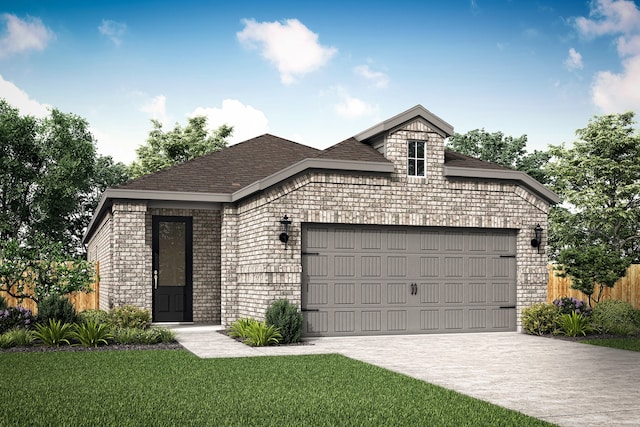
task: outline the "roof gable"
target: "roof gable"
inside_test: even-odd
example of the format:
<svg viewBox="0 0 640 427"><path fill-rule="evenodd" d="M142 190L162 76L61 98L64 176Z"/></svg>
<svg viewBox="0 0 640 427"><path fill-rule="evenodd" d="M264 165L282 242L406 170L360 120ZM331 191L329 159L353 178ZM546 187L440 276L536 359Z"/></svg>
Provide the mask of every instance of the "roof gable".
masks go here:
<svg viewBox="0 0 640 427"><path fill-rule="evenodd" d="M453 135L453 126L431 112L419 104L413 107L362 132L353 137L359 141L364 141L373 139L383 133L390 132L397 128L401 127L408 122L418 118L425 120L428 126L445 138Z"/></svg>

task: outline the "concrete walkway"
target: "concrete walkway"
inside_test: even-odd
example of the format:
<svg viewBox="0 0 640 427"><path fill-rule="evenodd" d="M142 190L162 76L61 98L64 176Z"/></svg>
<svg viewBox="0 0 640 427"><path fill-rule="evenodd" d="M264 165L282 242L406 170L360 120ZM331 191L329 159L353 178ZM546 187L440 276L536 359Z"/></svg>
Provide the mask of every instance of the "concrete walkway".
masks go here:
<svg viewBox="0 0 640 427"><path fill-rule="evenodd" d="M640 426L640 353L606 348L547 338L530 336L514 332L494 333L323 338L307 340L305 345L251 348L217 332L221 326L173 326L179 342L190 351L203 358L245 357L336 353L400 373L563 426Z"/></svg>

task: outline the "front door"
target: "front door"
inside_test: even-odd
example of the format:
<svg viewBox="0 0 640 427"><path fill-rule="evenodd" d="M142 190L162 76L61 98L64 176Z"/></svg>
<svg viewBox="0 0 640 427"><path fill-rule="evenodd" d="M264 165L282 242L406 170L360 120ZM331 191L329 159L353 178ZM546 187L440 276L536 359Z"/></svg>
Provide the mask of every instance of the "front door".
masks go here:
<svg viewBox="0 0 640 427"><path fill-rule="evenodd" d="M152 281L153 291L153 322L169 322L192 321L192 221L191 217L153 216L153 273Z"/></svg>

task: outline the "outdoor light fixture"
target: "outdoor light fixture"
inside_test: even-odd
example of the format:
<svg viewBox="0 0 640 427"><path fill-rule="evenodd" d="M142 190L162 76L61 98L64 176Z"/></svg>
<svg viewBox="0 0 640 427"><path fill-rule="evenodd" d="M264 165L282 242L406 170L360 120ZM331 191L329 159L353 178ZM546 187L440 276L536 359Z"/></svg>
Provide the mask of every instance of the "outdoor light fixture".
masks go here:
<svg viewBox="0 0 640 427"><path fill-rule="evenodd" d="M531 241L532 248L533 247L538 249L538 253L541 253L542 241L542 234L543 228L538 223L534 229L533 228L534 233L534 237Z"/></svg>
<svg viewBox="0 0 640 427"><path fill-rule="evenodd" d="M289 238L289 229L292 222L288 217L286 214L280 221L280 223L282 226L282 231L279 236L279 240L285 244L285 250L287 249L287 245Z"/></svg>

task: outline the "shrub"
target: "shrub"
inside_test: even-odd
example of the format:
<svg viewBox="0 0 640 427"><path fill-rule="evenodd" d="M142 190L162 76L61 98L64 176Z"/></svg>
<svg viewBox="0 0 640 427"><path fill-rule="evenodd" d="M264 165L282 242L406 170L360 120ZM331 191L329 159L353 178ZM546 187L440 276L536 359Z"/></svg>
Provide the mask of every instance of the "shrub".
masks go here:
<svg viewBox="0 0 640 427"><path fill-rule="evenodd" d="M249 326L247 330L247 335L244 341L245 344L255 347L277 344L282 337L278 329L272 325L267 325L265 321L261 322L253 321Z"/></svg>
<svg viewBox="0 0 640 427"><path fill-rule="evenodd" d="M96 347L100 344L108 345L108 340L112 339L113 337L107 324L103 323L98 323L92 319L79 324L74 325L73 331L71 336L75 339L79 341L82 346L87 347Z"/></svg>
<svg viewBox="0 0 640 427"><path fill-rule="evenodd" d="M149 310L129 305L126 306L118 307L109 311L107 318L109 323L115 328L133 328L148 329L151 323L151 314Z"/></svg>
<svg viewBox="0 0 640 427"><path fill-rule="evenodd" d="M248 330L252 323L256 322L256 320L249 318L242 318L235 321L230 325L228 333L230 337L243 339L247 338Z"/></svg>
<svg viewBox="0 0 640 427"><path fill-rule="evenodd" d="M132 345L166 343L175 341L175 336L173 332L165 328L157 327L152 327L147 329L137 328L119 328L115 330L113 334L115 342L119 344Z"/></svg>
<svg viewBox="0 0 640 427"><path fill-rule="evenodd" d="M560 316L560 311L555 304L539 303L526 308L522 312L522 321L523 327L528 334L537 335L543 335L551 333L557 333L557 327Z"/></svg>
<svg viewBox="0 0 640 427"><path fill-rule="evenodd" d="M592 314L592 310L585 301L578 299L574 297L563 297L553 301L553 304L557 306L560 310L560 314L571 314L573 311L584 316L589 316Z"/></svg>
<svg viewBox="0 0 640 427"><path fill-rule="evenodd" d="M49 319L47 324L40 323L36 324L35 329L34 336L42 341L44 345L51 347L54 346L58 347L64 343L70 346L70 339L73 337L72 332L72 324L68 323L63 323L61 320Z"/></svg>
<svg viewBox="0 0 640 427"><path fill-rule="evenodd" d="M13 342L8 332L3 334L0 334L0 348L6 349L14 346Z"/></svg>
<svg viewBox="0 0 640 427"><path fill-rule="evenodd" d="M0 310L4 310L8 308L8 305L5 298L2 296L0 296Z"/></svg>
<svg viewBox="0 0 640 427"><path fill-rule="evenodd" d="M24 347L32 345L35 338L33 333L34 332L26 329L17 328L9 331L4 334L4 335L8 336L11 341L13 346L20 346Z"/></svg>
<svg viewBox="0 0 640 427"><path fill-rule="evenodd" d="M620 300L604 300L597 305L593 310L593 315L592 324L597 331L601 333L619 335L632 335L638 333L639 327L636 318L636 312L631 304Z"/></svg>
<svg viewBox="0 0 640 427"><path fill-rule="evenodd" d="M20 306L18 307L9 307L3 310L0 310L0 335L10 330L17 328L28 329L34 325L34 318L30 310Z"/></svg>
<svg viewBox="0 0 640 427"><path fill-rule="evenodd" d="M77 313L72 303L65 297L58 295L53 295L46 297L38 303L38 322L45 324L49 322L49 320L57 320L62 323L71 324L76 322L77 318Z"/></svg>
<svg viewBox="0 0 640 427"><path fill-rule="evenodd" d="M296 306L285 299L281 299L272 303L266 312L265 320L268 325L272 325L279 329L282 338L280 342L285 344L298 342L302 333L303 321L303 316Z"/></svg>
<svg viewBox="0 0 640 427"><path fill-rule="evenodd" d="M575 337L579 335L585 336L592 331L592 327L590 325L590 318L580 313L574 311L569 314L561 314L560 317L559 324L562 331L566 336Z"/></svg>
<svg viewBox="0 0 640 427"><path fill-rule="evenodd" d="M78 323L85 323L91 321L100 324L104 324L108 323L108 314L106 311L97 309L86 310L78 313Z"/></svg>

